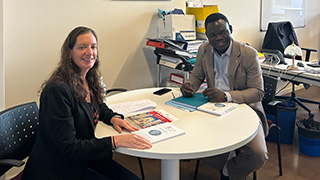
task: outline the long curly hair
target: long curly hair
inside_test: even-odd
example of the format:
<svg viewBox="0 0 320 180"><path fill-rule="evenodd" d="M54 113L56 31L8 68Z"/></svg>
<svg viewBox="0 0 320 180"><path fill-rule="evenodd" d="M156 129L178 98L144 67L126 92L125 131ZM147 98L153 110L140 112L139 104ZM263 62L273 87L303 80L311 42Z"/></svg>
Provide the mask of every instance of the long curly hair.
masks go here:
<svg viewBox="0 0 320 180"><path fill-rule="evenodd" d="M85 27L79 26L81 27L77 27L71 31L65 40L61 49L61 57L58 66L51 75L41 86L39 92L41 92L46 85L50 83L57 83L59 84L66 83L70 86L73 91L74 96L77 100L81 101L85 101L87 96L87 92L85 88L83 80L80 78L80 74L81 70L70 58L70 51L74 48L78 36L83 34L92 33L95 37L98 43L98 39L96 33L91 28ZM97 98L99 103L103 103L103 99L102 95L103 93L103 89L101 86L99 81L101 74L98 68L99 66L99 57L97 53L96 62L92 68L88 72L86 76L87 81L89 86Z"/></svg>

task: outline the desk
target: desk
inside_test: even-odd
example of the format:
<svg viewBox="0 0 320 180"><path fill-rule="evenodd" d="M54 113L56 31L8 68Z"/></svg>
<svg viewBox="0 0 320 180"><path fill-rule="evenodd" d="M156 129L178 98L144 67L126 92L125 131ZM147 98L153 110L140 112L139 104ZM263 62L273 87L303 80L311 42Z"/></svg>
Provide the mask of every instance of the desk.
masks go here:
<svg viewBox="0 0 320 180"><path fill-rule="evenodd" d="M198 111L190 112L183 111L164 104L165 102L173 98L171 93L167 93L161 96L154 95L151 93L161 88L148 88L146 89L134 90L121 93L108 97L108 104L118 103L145 99L149 99L157 103L157 109L163 109L180 119L171 123L173 124L186 132L186 134L176 137L154 144L151 149L144 150L140 150L129 148L117 148L116 151L123 154L139 157L157 159L161 159L161 180L179 180L179 159L190 159L206 157L220 154L234 150L246 144L252 140L257 133L259 122L259 118L255 112L248 106L243 104L238 108L225 115L220 117ZM113 128L103 123L99 122L96 129L96 137L100 137L116 135L118 134ZM176 95L180 89L174 88L172 92Z"/></svg>
<svg viewBox="0 0 320 180"><path fill-rule="evenodd" d="M299 62L303 63L305 67L299 67L299 70L285 70L284 68L287 66L292 64L292 60L285 57L285 61L289 64L287 65L280 65L273 67L267 64L261 63L261 67L263 72L263 74L270 75L277 77L279 77L285 80L292 80L292 79L297 82L305 83L317 86L320 86L320 68L313 68L306 65L306 64L310 62L306 62L297 60L295 60L295 65ZM315 72L316 73L311 73L311 72Z"/></svg>

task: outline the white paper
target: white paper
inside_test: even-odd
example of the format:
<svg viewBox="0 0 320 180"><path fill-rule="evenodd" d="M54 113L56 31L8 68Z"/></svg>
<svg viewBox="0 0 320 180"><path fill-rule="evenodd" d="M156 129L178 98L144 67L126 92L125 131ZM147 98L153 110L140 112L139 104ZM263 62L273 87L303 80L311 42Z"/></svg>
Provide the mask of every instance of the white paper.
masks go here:
<svg viewBox="0 0 320 180"><path fill-rule="evenodd" d="M138 131L132 132L145 138L151 142L153 144L167 139L170 138L185 134L185 131L182 130L178 128L170 123L165 123L161 124L145 128Z"/></svg>
<svg viewBox="0 0 320 180"><path fill-rule="evenodd" d="M113 110L113 111L121 114L126 115L139 112L142 111L146 111L155 109L157 105L156 103L148 99L144 100L134 101L121 103L113 104L108 105L109 108Z"/></svg>

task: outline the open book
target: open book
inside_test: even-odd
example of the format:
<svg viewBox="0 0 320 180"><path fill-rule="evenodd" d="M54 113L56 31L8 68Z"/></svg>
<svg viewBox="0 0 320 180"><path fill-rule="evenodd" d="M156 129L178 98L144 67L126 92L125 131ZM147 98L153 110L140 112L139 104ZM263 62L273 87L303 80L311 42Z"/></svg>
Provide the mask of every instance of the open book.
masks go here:
<svg viewBox="0 0 320 180"><path fill-rule="evenodd" d="M148 127L144 129L140 129L139 131L132 132L145 138L151 142L153 144L170 138L185 134L186 132L178 128L170 123L165 123L154 126Z"/></svg>
<svg viewBox="0 0 320 180"><path fill-rule="evenodd" d="M139 128L144 128L160 124L167 122L170 122L178 120L179 119L169 113L161 109L160 110L156 110L152 111L144 112L137 114L125 117L125 119L126 119Z"/></svg>
<svg viewBox="0 0 320 180"><path fill-rule="evenodd" d="M221 103L215 103L209 102L197 107L197 110L209 113L220 116L225 114L235 109L240 105L236 103L227 102Z"/></svg>

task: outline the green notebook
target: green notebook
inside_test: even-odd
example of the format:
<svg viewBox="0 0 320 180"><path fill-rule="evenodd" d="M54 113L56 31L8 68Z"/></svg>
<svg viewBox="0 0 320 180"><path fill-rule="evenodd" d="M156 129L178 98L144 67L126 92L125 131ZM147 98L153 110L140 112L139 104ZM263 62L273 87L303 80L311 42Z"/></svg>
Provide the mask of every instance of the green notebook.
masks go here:
<svg viewBox="0 0 320 180"><path fill-rule="evenodd" d="M196 108L208 102L209 101L208 98L203 96L203 94L198 92L199 93L195 93L194 96L190 97L183 97L183 96L176 98L170 100L165 103L172 106L175 106L179 108L183 108L189 111L193 111L197 109Z"/></svg>

